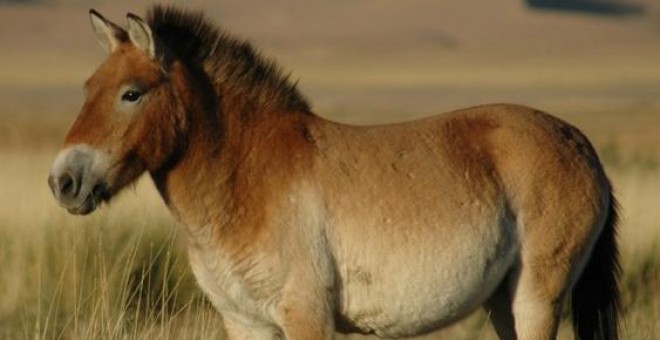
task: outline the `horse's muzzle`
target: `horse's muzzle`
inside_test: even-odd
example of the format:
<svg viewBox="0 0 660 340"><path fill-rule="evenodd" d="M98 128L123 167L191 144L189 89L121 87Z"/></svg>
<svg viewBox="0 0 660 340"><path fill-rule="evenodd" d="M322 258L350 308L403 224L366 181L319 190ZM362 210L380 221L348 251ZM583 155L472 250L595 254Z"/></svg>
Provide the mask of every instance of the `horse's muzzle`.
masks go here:
<svg viewBox="0 0 660 340"><path fill-rule="evenodd" d="M67 209L72 214L84 215L92 212L109 196L105 179L107 172L107 167L103 157L89 147L84 145L71 147L60 152L55 161L48 179L48 183L55 197L59 204Z"/></svg>

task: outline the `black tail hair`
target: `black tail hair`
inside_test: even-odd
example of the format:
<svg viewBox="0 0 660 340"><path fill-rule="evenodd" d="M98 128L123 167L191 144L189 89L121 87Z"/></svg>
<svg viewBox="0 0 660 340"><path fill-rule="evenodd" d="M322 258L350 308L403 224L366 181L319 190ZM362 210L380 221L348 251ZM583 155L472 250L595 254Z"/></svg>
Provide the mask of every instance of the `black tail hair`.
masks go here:
<svg viewBox="0 0 660 340"><path fill-rule="evenodd" d="M619 339L619 327L620 299L619 278L621 274L618 249L616 240L617 236L617 224L618 220L617 203L610 188L610 205L605 224L597 240L587 264L573 289L571 302L573 325L576 340L590 340L594 339L611 340Z"/></svg>

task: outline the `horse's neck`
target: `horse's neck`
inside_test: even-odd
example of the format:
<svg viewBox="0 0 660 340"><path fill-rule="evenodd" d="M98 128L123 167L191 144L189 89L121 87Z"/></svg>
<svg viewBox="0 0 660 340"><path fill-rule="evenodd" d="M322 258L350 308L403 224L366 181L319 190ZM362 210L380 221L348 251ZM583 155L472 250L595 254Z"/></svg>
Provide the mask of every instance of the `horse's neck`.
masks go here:
<svg viewBox="0 0 660 340"><path fill-rule="evenodd" d="M195 134L189 137L189 146L175 166L165 172L153 177L167 204L188 231L211 226L216 229L239 228L248 228L261 222L256 220L263 215L261 209L265 209L266 200L279 192L277 188L289 180L290 168L299 166L307 144L300 129L305 117L303 113L293 113L271 118L264 115L273 113L254 113L246 120L238 115L222 117L220 124L212 124L203 121L191 122L191 131ZM239 113L225 111L225 116Z"/></svg>

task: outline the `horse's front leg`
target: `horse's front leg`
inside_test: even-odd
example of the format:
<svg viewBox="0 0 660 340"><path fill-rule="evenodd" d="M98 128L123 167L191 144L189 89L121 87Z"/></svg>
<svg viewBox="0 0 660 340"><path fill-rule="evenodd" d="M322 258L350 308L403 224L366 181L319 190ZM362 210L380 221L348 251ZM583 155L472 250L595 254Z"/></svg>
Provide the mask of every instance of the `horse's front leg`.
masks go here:
<svg viewBox="0 0 660 340"><path fill-rule="evenodd" d="M335 295L333 271L323 252L291 258L284 282L274 309L275 313L274 318L281 330L286 340L333 339L335 334L334 311L336 299Z"/></svg>
<svg viewBox="0 0 660 340"><path fill-rule="evenodd" d="M328 294L306 294L303 287L298 295L294 292L283 295L275 310L275 322L266 324L252 321L240 315L235 315L228 313L223 313L224 324L228 340L246 340L250 339L261 340L283 340L334 339L334 322L327 298L323 296Z"/></svg>
<svg viewBox="0 0 660 340"><path fill-rule="evenodd" d="M283 297L277 309L277 315L278 323L286 340L327 339L334 339L335 330L334 323L334 319L330 302L329 289L321 288L325 291L306 291L303 287L297 294L295 290Z"/></svg>
<svg viewBox="0 0 660 340"><path fill-rule="evenodd" d="M240 316L229 313L223 313L224 326L227 337L230 340L279 340L283 338L279 329L270 325L268 325L252 322Z"/></svg>

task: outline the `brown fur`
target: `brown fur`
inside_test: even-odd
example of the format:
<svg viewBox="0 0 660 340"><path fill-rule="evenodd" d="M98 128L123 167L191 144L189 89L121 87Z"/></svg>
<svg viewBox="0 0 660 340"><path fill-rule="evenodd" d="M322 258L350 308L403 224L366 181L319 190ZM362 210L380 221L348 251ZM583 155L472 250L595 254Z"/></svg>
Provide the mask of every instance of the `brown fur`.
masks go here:
<svg viewBox="0 0 660 340"><path fill-rule="evenodd" d="M271 61L262 58L247 42L231 37L208 22L201 14L155 6L146 17L159 53L152 58L126 32L112 32L119 46L87 82L87 100L65 140L66 146L87 145L113 160L102 180L110 197L145 171L149 172L166 203L186 231L193 271L214 305L224 313L230 336L241 337L282 335L289 339L330 339L336 328L388 336L415 335L452 323L483 304L489 311L497 332L502 338L549 339L556 335L561 306L584 269L602 265L614 281L600 297L617 300L616 273L609 262L616 263L616 242L598 242L602 229L605 239L614 228L611 189L592 146L577 129L545 113L514 105L480 106L403 124L357 127L331 122L314 115L296 88ZM131 106L118 99L127 83L145 90L142 102ZM58 179L67 174L66 161L60 161L52 176L55 195L67 206ZM435 316L408 300L449 304ZM407 290L416 285L430 298L418 299ZM581 290L599 278L591 269L589 279L581 281ZM588 260L595 243L599 255L597 264ZM583 316L594 310L593 302L578 309ZM586 338L598 322L579 330ZM413 311L402 317L392 316L407 307ZM378 291L388 295L372 299ZM616 320L616 307L608 320Z"/></svg>

